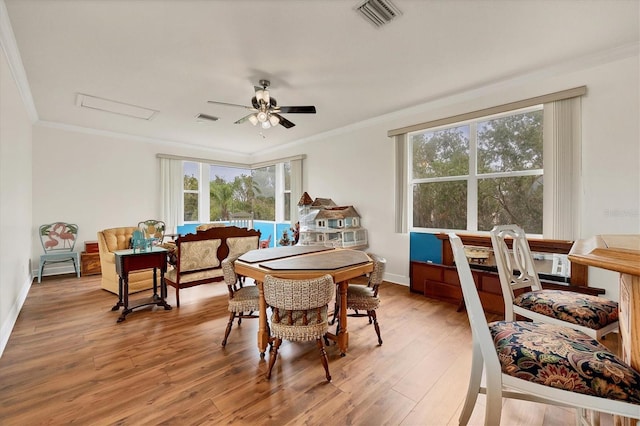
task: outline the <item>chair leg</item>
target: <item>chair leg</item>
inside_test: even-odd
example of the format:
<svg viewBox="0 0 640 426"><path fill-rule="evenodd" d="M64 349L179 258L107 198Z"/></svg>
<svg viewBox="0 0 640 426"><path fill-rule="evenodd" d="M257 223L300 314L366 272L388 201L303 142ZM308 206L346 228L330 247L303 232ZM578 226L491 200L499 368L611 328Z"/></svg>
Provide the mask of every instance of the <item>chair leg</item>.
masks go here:
<svg viewBox="0 0 640 426"><path fill-rule="evenodd" d="M179 290L179 286L177 286L175 287L176 293L176 306L179 307L180 307Z"/></svg>
<svg viewBox="0 0 640 426"><path fill-rule="evenodd" d="M222 347L226 346L227 340L232 328L233 323L235 316L235 312L231 312L222 343Z"/></svg>
<svg viewBox="0 0 640 426"><path fill-rule="evenodd" d="M320 351L321 361L325 371L326 378L328 382L331 382L331 377L329 372L328 359L322 340L320 338L316 339L317 343L317 345Z"/></svg>
<svg viewBox="0 0 640 426"><path fill-rule="evenodd" d="M276 360L278 354L278 350L282 341L283 340L279 338L275 338L275 341L270 352L269 365L267 376L267 380L271 378L272 370Z"/></svg>
<svg viewBox="0 0 640 426"><path fill-rule="evenodd" d="M46 262L40 261L39 267L38 278L38 283L41 283L41 278L43 270L44 264Z"/></svg>
<svg viewBox="0 0 640 426"><path fill-rule="evenodd" d="M474 343L472 351L472 362L469 382L465 401L459 419L459 425L463 426L467 425L475 406L480 388L483 368L483 361L480 346Z"/></svg>
<svg viewBox="0 0 640 426"><path fill-rule="evenodd" d="M376 312L375 310L370 310L372 311L368 311L369 321L373 320L374 327L377 334L378 340L379 345L382 345L383 342L381 338L380 329L377 319Z"/></svg>
<svg viewBox="0 0 640 426"><path fill-rule="evenodd" d="M78 278L80 277L80 270L79 265L75 258L72 258L72 261L74 265L74 269Z"/></svg>
<svg viewBox="0 0 640 426"><path fill-rule="evenodd" d="M339 308L339 304L337 299L334 305L334 311L333 316L329 324L332 325L336 322L336 318L338 317Z"/></svg>

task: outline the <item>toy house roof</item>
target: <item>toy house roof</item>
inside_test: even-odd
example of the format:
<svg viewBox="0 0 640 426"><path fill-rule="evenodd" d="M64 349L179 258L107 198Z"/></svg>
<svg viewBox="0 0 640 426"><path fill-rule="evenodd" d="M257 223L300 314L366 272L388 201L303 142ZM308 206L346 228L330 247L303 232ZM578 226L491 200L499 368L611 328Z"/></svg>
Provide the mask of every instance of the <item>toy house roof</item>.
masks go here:
<svg viewBox="0 0 640 426"><path fill-rule="evenodd" d="M337 206L335 202L332 199L328 198L316 198L311 205L313 207L325 208Z"/></svg>
<svg viewBox="0 0 640 426"><path fill-rule="evenodd" d="M298 206L305 206L310 205L314 202L313 201L307 192L304 192L300 199L298 203Z"/></svg>
<svg viewBox="0 0 640 426"><path fill-rule="evenodd" d="M353 206L341 206L337 207L329 207L319 211L315 218L316 219L341 219L349 217L360 217L360 216Z"/></svg>

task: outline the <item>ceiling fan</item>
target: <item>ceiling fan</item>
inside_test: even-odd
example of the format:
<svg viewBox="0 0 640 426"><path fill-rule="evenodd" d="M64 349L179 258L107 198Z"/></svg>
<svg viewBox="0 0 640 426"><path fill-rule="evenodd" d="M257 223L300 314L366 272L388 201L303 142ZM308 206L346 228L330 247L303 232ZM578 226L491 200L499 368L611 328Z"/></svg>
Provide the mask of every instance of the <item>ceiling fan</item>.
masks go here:
<svg viewBox="0 0 640 426"><path fill-rule="evenodd" d="M288 129L296 125L284 117L280 114L294 113L315 114L316 110L315 106L279 106L275 98L270 96L268 88L271 85L269 80L263 79L259 81L260 86L255 86L255 95L251 100L251 106L247 106L215 101L208 101L208 103L246 108L252 112L236 121L234 124L240 124L248 121L255 126L259 123L264 130L279 124Z"/></svg>

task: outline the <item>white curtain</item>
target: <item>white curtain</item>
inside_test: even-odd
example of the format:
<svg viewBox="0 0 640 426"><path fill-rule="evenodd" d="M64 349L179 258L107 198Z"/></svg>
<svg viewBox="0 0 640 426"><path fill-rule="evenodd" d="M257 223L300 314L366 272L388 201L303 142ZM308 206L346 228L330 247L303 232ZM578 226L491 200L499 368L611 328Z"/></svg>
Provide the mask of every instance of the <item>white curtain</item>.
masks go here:
<svg viewBox="0 0 640 426"><path fill-rule="evenodd" d="M182 225L184 220L181 216L183 197L183 175L182 160L159 157L160 165L161 191L161 219L165 222L167 233L177 233L177 226Z"/></svg>
<svg viewBox="0 0 640 426"><path fill-rule="evenodd" d="M408 233L408 205L407 201L408 189L407 162L407 133L394 135L395 153L395 170L396 174L395 185L395 233Z"/></svg>
<svg viewBox="0 0 640 426"><path fill-rule="evenodd" d="M290 218L292 226L299 220L298 215L298 208L297 204L302 195L302 190L303 186L302 181L302 159L292 159L290 162Z"/></svg>
<svg viewBox="0 0 640 426"><path fill-rule="evenodd" d="M578 238L580 234L581 174L581 97L575 97L544 104L544 197L543 218L544 216L543 234L544 238L571 240Z"/></svg>

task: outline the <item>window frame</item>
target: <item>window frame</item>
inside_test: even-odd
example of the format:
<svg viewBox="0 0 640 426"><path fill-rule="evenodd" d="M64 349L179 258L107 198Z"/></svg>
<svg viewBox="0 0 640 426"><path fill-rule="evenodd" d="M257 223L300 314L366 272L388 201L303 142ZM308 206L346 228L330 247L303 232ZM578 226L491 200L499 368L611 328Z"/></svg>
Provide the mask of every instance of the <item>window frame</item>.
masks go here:
<svg viewBox="0 0 640 426"><path fill-rule="evenodd" d="M544 176L544 164L542 169L534 169L503 172L478 173L477 166L478 142L478 125L483 122L515 115L536 111L541 111L544 118L544 104L538 104L473 118L456 122L451 122L437 126L415 130L406 134L407 142L406 156L407 184L406 202L408 231L413 232L425 232L429 233L448 232L471 232L479 234L488 234L489 231L478 231L478 187L479 181L484 179L505 178L525 176ZM413 178L413 136L420 134L429 133L463 126L469 126L469 143L468 150L469 162L468 175L463 175L423 178ZM429 228L414 226L413 221L414 195L414 185L426 183L449 182L465 181L467 189L467 206L466 229ZM546 156L545 151L546 146L543 140L543 163ZM529 233L534 237L542 237L542 234ZM543 211L543 230L544 226L545 216Z"/></svg>
<svg viewBox="0 0 640 426"><path fill-rule="evenodd" d="M210 196L209 192L210 174L211 166L217 166L251 171L271 166L275 166L276 171L275 188L275 222L291 223L291 220L284 220L285 216L284 210L285 206L285 192L291 193L291 189L285 189L285 179L284 175L285 171L284 163L291 161L288 159L265 163L254 166L231 165L227 163L211 161L201 161L186 159L181 161L182 167L182 178L184 181L185 171L185 163L192 163L197 165L198 171L198 190L186 190L182 184L182 199L180 215L183 224L190 224L207 223L213 221L210 217ZM185 216L184 196L188 193L197 193L198 199L198 220L190 221L184 220Z"/></svg>

